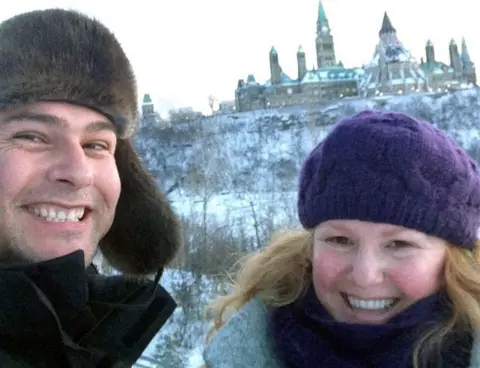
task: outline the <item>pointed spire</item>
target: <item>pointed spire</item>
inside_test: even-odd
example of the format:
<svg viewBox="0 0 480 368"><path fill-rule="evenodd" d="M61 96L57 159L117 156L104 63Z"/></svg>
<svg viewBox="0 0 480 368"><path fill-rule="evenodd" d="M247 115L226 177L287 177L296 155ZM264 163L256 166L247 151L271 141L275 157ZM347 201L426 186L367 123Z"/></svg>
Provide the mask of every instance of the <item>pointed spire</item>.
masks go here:
<svg viewBox="0 0 480 368"><path fill-rule="evenodd" d="M427 47L433 47L433 42L429 39L428 41L427 39L426 46Z"/></svg>
<svg viewBox="0 0 480 368"><path fill-rule="evenodd" d="M471 60L466 43L465 39L466 38L462 37L461 52L461 58L463 66L463 67L468 69L473 67L473 63Z"/></svg>
<svg viewBox="0 0 480 368"><path fill-rule="evenodd" d="M319 24L324 25L328 27L328 19L323 5L322 0L319 0L318 15L317 20L317 24Z"/></svg>
<svg viewBox="0 0 480 368"><path fill-rule="evenodd" d="M302 46L300 45L297 52L297 55L301 54L305 54Z"/></svg>
<svg viewBox="0 0 480 368"><path fill-rule="evenodd" d="M277 52L274 46L272 46L270 52L271 55L276 54L277 54Z"/></svg>
<svg viewBox="0 0 480 368"><path fill-rule="evenodd" d="M322 34L329 34L330 32L330 28L328 19L323 5L322 0L319 0L318 14L317 19L317 35Z"/></svg>
<svg viewBox="0 0 480 368"><path fill-rule="evenodd" d="M386 11L384 13L381 30L380 29L379 34L380 36L384 34L391 33L395 33L396 31L397 30L393 27L389 17Z"/></svg>

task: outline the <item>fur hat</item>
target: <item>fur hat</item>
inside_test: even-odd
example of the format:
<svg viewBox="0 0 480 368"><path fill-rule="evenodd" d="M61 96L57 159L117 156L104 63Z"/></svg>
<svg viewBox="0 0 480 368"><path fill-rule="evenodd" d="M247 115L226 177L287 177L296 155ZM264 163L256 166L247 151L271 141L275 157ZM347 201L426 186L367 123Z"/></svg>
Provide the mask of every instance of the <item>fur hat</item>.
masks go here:
<svg viewBox="0 0 480 368"><path fill-rule="evenodd" d="M157 188L155 182L142 165L133 145L132 137L139 119L136 82L130 63L115 36L101 23L75 11L55 9L28 12L13 17L0 24L0 108L9 108L33 101L57 101L73 103L93 109L107 116L116 126L119 138L115 157L121 181L122 189L113 225L99 245L102 252L111 265L123 272L134 274L148 274L164 267L175 255L182 242L180 225L168 202Z"/></svg>

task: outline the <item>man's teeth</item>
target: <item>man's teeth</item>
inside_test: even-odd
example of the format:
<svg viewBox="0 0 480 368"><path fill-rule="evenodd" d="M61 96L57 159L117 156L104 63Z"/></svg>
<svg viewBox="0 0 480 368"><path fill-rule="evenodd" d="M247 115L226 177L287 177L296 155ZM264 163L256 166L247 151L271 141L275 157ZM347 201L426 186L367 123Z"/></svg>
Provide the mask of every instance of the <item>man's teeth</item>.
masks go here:
<svg viewBox="0 0 480 368"><path fill-rule="evenodd" d="M72 222L78 222L84 216L85 208L83 207L76 208L70 209L65 209L55 208L48 206L32 206L30 208L33 213L38 216L48 221L59 222L64 222L68 221Z"/></svg>
<svg viewBox="0 0 480 368"><path fill-rule="evenodd" d="M347 299L351 307L356 309L377 310L381 310L386 309L390 307L394 304L395 300L394 298L386 299L374 299L366 300L355 298L356 297L347 296Z"/></svg>

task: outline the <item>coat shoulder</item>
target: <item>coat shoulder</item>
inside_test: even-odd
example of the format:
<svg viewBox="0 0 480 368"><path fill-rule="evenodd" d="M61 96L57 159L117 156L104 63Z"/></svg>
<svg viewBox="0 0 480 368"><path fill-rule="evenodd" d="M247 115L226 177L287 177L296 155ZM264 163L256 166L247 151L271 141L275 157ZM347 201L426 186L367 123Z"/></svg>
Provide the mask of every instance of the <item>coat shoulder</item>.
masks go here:
<svg viewBox="0 0 480 368"><path fill-rule="evenodd" d="M480 329L478 330L477 330L475 335L474 338L471 355L471 362L469 368L480 368Z"/></svg>
<svg viewBox="0 0 480 368"><path fill-rule="evenodd" d="M208 368L233 368L252 367L275 368L280 366L273 349L269 335L268 317L269 311L258 298L253 298L233 315L225 324L212 338L205 350L203 356L205 363Z"/></svg>
<svg viewBox="0 0 480 368"><path fill-rule="evenodd" d="M207 368L242 368L250 367L277 368L281 365L275 354L269 334L268 318L269 310L264 306L260 300L254 298L235 313L213 337L202 354ZM475 334L472 348L470 364L468 368L480 368L480 328Z"/></svg>

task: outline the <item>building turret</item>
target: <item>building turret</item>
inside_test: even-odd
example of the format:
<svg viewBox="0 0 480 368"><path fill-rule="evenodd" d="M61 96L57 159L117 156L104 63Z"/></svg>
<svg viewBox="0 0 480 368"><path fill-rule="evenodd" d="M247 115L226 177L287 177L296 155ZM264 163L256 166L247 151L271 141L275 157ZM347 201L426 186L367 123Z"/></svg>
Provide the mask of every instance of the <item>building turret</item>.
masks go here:
<svg viewBox="0 0 480 368"><path fill-rule="evenodd" d="M306 62L305 52L303 50L302 46L299 46L297 53L297 57L298 75L298 80L301 81L304 77L307 71Z"/></svg>
<svg viewBox="0 0 480 368"><path fill-rule="evenodd" d="M269 56L270 60L270 64L271 80L272 85L280 83L281 79L281 75L282 71L279 63L278 54L275 48L272 45Z"/></svg>
<svg viewBox="0 0 480 368"><path fill-rule="evenodd" d="M477 81L476 77L476 73L475 66L470 57L466 43L465 39L463 37L462 40L461 53L460 57L463 69L463 75L464 79L467 83L471 83L475 85Z"/></svg>
<svg viewBox="0 0 480 368"><path fill-rule="evenodd" d="M466 43L464 36L462 39L461 52L461 59L464 70L465 69L473 68L473 63L471 60Z"/></svg>
<svg viewBox="0 0 480 368"><path fill-rule="evenodd" d="M458 47L454 39L451 39L449 46L450 65L454 70L457 74L458 73L462 72L462 66L460 56L458 49Z"/></svg>
<svg viewBox="0 0 480 368"><path fill-rule="evenodd" d="M435 53L433 44L431 40L428 40L426 44L425 51L426 49L426 62L429 64L434 64L436 60L435 59Z"/></svg>

